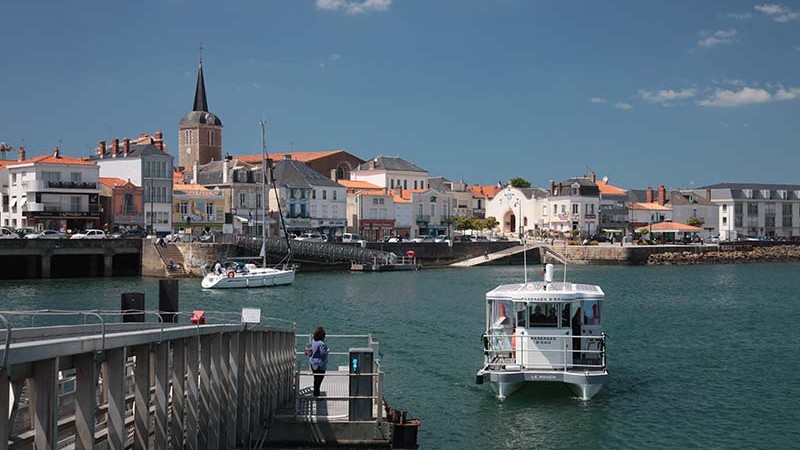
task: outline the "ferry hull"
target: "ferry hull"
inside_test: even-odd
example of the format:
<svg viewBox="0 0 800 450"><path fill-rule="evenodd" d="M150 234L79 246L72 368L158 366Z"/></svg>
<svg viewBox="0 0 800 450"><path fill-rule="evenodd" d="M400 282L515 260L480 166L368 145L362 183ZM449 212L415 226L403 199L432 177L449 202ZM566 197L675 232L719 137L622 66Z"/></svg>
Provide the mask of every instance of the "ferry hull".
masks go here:
<svg viewBox="0 0 800 450"><path fill-rule="evenodd" d="M251 274L237 274L233 277L228 277L225 275L219 275L209 274L203 279L201 284L203 288L208 289L256 288L292 284L295 277L295 270L275 270L267 272Z"/></svg>
<svg viewBox="0 0 800 450"><path fill-rule="evenodd" d="M499 399L503 400L529 383L565 383L577 397L584 401L589 400L599 392L606 381L608 375L607 371L591 371L587 372L565 371L519 371L515 372L509 371L483 369L477 373L482 382L488 382Z"/></svg>

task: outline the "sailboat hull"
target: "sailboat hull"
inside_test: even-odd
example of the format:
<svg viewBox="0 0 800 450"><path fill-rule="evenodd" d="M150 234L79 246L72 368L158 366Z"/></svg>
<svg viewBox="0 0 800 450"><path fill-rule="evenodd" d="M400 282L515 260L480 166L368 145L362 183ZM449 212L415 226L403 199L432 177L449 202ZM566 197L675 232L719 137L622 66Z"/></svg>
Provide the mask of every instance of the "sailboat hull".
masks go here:
<svg viewBox="0 0 800 450"><path fill-rule="evenodd" d="M201 286L206 289L258 288L292 284L295 277L295 270L291 269L287 270L274 269L270 268L264 268L260 269L254 269L247 273L234 273L233 276L212 274L206 275L202 281Z"/></svg>

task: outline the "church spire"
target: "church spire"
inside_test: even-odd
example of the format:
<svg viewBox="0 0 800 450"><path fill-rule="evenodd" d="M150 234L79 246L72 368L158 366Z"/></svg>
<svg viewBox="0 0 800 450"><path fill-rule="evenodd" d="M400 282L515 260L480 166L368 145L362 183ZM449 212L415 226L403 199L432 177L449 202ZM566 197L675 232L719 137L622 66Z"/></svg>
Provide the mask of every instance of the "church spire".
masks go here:
<svg viewBox="0 0 800 450"><path fill-rule="evenodd" d="M197 80L196 91L195 95L193 111L201 111L208 112L208 108L204 83L202 63L202 58L199 65Z"/></svg>

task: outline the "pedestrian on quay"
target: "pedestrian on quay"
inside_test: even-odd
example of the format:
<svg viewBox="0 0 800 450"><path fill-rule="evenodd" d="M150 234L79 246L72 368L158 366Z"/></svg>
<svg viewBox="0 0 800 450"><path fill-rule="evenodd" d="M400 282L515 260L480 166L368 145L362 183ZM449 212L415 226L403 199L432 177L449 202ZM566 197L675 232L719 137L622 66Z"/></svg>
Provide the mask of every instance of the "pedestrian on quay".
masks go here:
<svg viewBox="0 0 800 450"><path fill-rule="evenodd" d="M327 367L329 349L324 341L326 334L323 327L319 327L314 331L310 350L306 349L306 354L309 358L309 363L314 374L314 388L313 393L314 397L320 397L320 389Z"/></svg>

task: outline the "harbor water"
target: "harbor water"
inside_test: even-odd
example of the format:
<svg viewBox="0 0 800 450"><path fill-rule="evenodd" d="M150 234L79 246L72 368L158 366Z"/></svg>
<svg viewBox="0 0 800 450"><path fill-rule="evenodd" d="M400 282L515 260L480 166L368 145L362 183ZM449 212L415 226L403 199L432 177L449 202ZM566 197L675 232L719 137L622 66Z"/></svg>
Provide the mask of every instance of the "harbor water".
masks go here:
<svg viewBox="0 0 800 450"><path fill-rule="evenodd" d="M300 334L322 324L329 334L371 333L380 342L386 376L386 396L392 407L405 409L423 421L419 437L420 446L427 449L520 448L564 449L597 448L798 448L800 444L800 342L793 325L800 323L800 264L663 267L570 267L570 281L601 285L605 291L604 324L608 340L609 382L593 400L583 403L557 384L525 389L500 403L486 386L475 385L474 376L481 363L485 292L500 284L522 281L522 268L509 266L394 273L300 273L293 285L269 289L202 291L197 280L181 280L181 310L238 311L242 306L261 307L262 314L296 321ZM118 309L121 292L145 291L149 310L157 307L158 283L153 279L121 278L24 281L6 281L0 289L0 309ZM530 269L530 276L538 279L538 267Z"/></svg>

